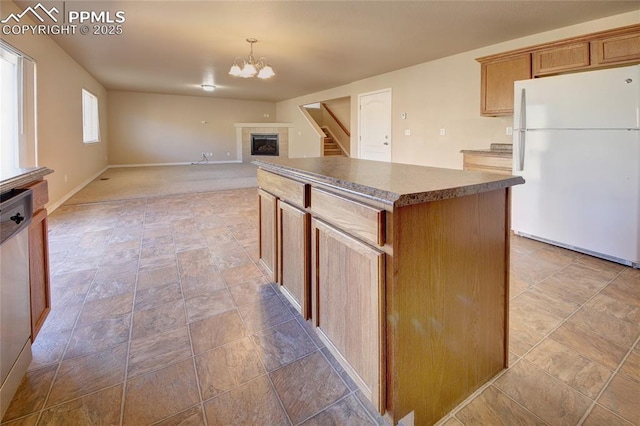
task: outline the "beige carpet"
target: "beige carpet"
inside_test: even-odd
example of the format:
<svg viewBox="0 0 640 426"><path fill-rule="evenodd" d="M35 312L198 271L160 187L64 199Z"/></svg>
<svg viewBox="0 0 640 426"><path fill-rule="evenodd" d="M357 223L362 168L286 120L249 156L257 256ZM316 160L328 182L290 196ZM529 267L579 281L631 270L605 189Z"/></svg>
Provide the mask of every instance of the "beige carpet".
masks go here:
<svg viewBox="0 0 640 426"><path fill-rule="evenodd" d="M256 167L250 164L241 164L219 164L164 166L134 167L114 168L109 169L70 198L65 204L79 204L128 199L144 198L189 193L207 192L242 188L257 187Z"/></svg>

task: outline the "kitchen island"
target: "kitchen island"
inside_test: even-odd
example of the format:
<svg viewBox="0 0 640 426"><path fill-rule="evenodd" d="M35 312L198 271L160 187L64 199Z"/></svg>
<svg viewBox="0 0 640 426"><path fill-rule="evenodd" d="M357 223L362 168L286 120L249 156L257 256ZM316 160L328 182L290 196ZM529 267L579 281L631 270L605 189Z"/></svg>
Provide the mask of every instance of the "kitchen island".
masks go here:
<svg viewBox="0 0 640 426"><path fill-rule="evenodd" d="M319 337L375 407L394 424L406 416L412 417L415 424L432 424L508 365L508 311L510 187L524 182L520 177L341 158L254 160L258 167L259 239L261 262L287 298L306 319L310 319Z"/></svg>

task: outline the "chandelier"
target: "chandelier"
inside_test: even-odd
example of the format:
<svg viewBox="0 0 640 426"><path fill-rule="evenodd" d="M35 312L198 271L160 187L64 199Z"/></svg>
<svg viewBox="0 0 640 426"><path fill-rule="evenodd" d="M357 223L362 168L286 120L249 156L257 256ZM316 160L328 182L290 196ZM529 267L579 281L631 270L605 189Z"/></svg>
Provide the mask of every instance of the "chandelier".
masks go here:
<svg viewBox="0 0 640 426"><path fill-rule="evenodd" d="M250 45L250 53L247 59L244 59L240 57L236 57L229 72L230 75L238 77L248 78L256 76L262 79L266 79L275 75L274 71L268 63L266 57L261 57L257 60L254 59L253 52L253 44L257 42L258 40L254 38L247 38L246 40Z"/></svg>

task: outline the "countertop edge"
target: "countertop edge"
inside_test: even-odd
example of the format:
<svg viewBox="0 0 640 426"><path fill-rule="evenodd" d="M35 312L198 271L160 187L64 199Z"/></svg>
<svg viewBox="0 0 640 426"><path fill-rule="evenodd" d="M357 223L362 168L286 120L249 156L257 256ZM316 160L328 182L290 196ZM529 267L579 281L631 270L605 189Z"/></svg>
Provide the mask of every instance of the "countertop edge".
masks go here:
<svg viewBox="0 0 640 426"><path fill-rule="evenodd" d="M39 167L35 168L19 169L16 175L0 181L0 193L10 192L13 189L23 187L48 175L54 172L54 170L44 167ZM19 172L19 170L24 170L23 172Z"/></svg>
<svg viewBox="0 0 640 426"><path fill-rule="evenodd" d="M524 183L524 179L520 176L503 177L495 181L437 190L405 194L400 194L330 177L284 165L261 160L253 160L252 165L290 177L308 181L346 192L393 207L401 207L428 202L437 201L507 188L515 185ZM471 173L485 173L483 172L467 172Z"/></svg>
<svg viewBox="0 0 640 426"><path fill-rule="evenodd" d="M470 154L488 156L501 157L508 158L512 158L513 155L511 151L489 150L461 150L460 153L466 154Z"/></svg>
<svg viewBox="0 0 640 426"><path fill-rule="evenodd" d="M312 183L317 183L332 188L343 191L381 203L391 206L394 206L397 199L401 197L400 195L392 192L363 186L350 182L307 171L303 171L289 166L271 163L259 160L253 160L252 164L270 171L274 171L289 177L306 180ZM362 191L367 188L370 191Z"/></svg>

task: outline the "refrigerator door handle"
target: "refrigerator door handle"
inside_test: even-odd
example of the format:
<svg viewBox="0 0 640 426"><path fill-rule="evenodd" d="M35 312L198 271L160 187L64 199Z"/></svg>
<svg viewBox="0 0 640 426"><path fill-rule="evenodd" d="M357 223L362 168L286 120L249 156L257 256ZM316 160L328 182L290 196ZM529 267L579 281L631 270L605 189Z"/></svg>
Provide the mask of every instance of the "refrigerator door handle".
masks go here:
<svg viewBox="0 0 640 426"><path fill-rule="evenodd" d="M523 171L524 165L524 157L525 157L524 153L525 145L526 131L520 129L516 134L516 140L513 147L514 151L515 167L515 171Z"/></svg>
<svg viewBox="0 0 640 426"><path fill-rule="evenodd" d="M515 163L514 165L515 171L522 171L524 167L526 131L526 92L524 87L521 92L519 118L519 128L516 134L517 137L513 148L514 150L514 155Z"/></svg>

